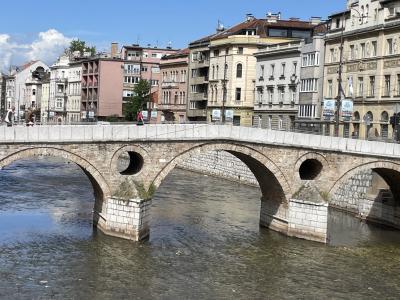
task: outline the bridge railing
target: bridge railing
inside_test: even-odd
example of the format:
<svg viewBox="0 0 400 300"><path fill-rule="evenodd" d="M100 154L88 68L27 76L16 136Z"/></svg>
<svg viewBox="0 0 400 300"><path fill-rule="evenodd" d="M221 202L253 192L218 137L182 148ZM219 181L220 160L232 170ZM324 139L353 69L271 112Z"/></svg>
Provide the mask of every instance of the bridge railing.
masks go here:
<svg viewBox="0 0 400 300"><path fill-rule="evenodd" d="M105 126L112 125L139 126L136 121L128 122L130 121L118 122L96 121L98 122L70 122L58 123L54 122L44 123L43 124L39 122L35 123L34 126L58 126L62 125L73 126L91 126L100 125ZM239 127L232 124L224 124L217 122L213 123L209 123L205 121L187 121L178 123L176 122L170 122L166 121L161 123L157 123L152 121L147 121L143 124L144 126L149 125L225 125ZM316 130L304 130L297 128L292 128L272 129L256 127L250 127L260 129L269 130L298 133L310 135L330 136L334 137L333 135L329 134L322 130L314 129ZM400 142L392 137L384 137L380 136L374 137L367 137L352 136L348 137L340 137L356 140L364 140L381 142L388 143L394 143L398 144ZM26 126L25 123L20 122L19 124L15 124L14 126ZM5 126L4 121L0 126Z"/></svg>

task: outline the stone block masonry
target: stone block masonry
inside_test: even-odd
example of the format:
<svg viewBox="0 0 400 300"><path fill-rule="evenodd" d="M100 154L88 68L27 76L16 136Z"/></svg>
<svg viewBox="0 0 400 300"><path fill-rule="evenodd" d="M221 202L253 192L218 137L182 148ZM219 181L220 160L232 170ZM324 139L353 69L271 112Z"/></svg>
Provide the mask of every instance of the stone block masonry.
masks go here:
<svg viewBox="0 0 400 300"><path fill-rule="evenodd" d="M139 241L144 239L149 236L149 226L150 216L149 211L151 203L151 200L134 199L128 200L117 198L111 198L107 200L106 207L106 213L101 216L105 222L98 223L98 228L106 234L118 237L135 241Z"/></svg>
<svg viewBox="0 0 400 300"><path fill-rule="evenodd" d="M400 229L400 206L394 199L387 184L374 172L370 170L360 172L353 176L344 184L340 188L330 201L331 206L354 214L360 218L366 220L395 227Z"/></svg>
<svg viewBox="0 0 400 300"><path fill-rule="evenodd" d="M210 152L193 155L178 165L178 167L184 169L208 175L222 178L249 185L258 187L259 185L253 174L247 166L239 159L233 155L225 151L208 151Z"/></svg>
<svg viewBox="0 0 400 300"><path fill-rule="evenodd" d="M328 215L328 203L317 203L301 200L291 199L289 205L288 235L291 236L305 239L319 242L326 243L328 239L327 233Z"/></svg>

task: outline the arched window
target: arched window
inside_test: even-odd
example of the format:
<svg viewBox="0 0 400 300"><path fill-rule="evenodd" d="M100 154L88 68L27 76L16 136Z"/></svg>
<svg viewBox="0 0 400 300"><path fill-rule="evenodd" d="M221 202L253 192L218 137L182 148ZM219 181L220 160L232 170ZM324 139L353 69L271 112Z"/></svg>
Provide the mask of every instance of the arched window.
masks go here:
<svg viewBox="0 0 400 300"><path fill-rule="evenodd" d="M242 70L243 72L242 68L242 64L239 63L237 66L236 73L236 77L238 78L242 78Z"/></svg>
<svg viewBox="0 0 400 300"><path fill-rule="evenodd" d="M218 79L219 73L219 67L217 64L216 69L216 77L213 79Z"/></svg>
<svg viewBox="0 0 400 300"><path fill-rule="evenodd" d="M372 122L373 120L373 115L371 111L369 111L365 114L364 119L365 121L369 121Z"/></svg>
<svg viewBox="0 0 400 300"><path fill-rule="evenodd" d="M389 116L387 112L385 111L383 111L381 115L381 122L388 122L389 120Z"/></svg>
<svg viewBox="0 0 400 300"><path fill-rule="evenodd" d="M356 121L360 121L360 115L358 111L354 112L353 116L353 120Z"/></svg>
<svg viewBox="0 0 400 300"><path fill-rule="evenodd" d="M212 79L215 79L215 67L213 64L212 69Z"/></svg>

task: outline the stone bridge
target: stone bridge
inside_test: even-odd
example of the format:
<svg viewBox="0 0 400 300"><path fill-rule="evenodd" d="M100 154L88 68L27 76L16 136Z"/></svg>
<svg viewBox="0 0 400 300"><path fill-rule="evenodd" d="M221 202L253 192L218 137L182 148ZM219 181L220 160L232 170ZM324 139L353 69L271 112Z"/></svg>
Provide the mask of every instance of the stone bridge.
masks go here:
<svg viewBox="0 0 400 300"><path fill-rule="evenodd" d="M149 223L152 195L176 165L193 155L214 150L225 150L243 161L254 174L259 183L262 194L261 202L260 221L261 225L291 236L326 242L327 236L327 210L329 201L348 179L364 170L374 170L387 182L396 200L400 200L400 145L387 143L250 128L201 124L201 125L139 125L73 126L0 127L0 168L4 168L15 161L39 156L49 156L60 157L73 162L80 166L92 183L95 195L94 222L100 230L107 234L137 241L149 236ZM127 157L129 162L122 170L120 157Z"/></svg>

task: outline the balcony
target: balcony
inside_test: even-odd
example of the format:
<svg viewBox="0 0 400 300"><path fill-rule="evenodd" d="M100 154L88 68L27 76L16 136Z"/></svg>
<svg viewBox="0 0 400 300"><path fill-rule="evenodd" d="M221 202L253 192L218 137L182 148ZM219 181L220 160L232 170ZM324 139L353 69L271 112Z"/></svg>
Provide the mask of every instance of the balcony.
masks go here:
<svg viewBox="0 0 400 300"><path fill-rule="evenodd" d="M190 117L207 117L207 110L205 109L189 109L187 112L187 116Z"/></svg>
<svg viewBox="0 0 400 300"><path fill-rule="evenodd" d="M190 100L195 101L201 101L208 100L208 93L191 93L190 96Z"/></svg>

